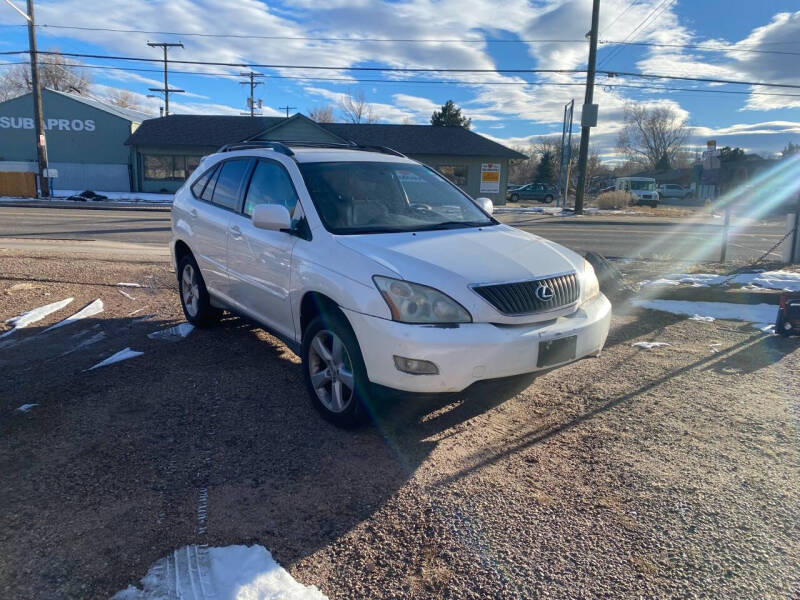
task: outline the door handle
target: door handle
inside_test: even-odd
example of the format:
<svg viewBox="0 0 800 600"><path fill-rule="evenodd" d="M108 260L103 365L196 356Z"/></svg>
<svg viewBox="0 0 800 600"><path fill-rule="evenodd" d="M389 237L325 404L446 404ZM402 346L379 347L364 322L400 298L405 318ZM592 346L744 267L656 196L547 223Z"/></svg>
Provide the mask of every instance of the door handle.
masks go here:
<svg viewBox="0 0 800 600"><path fill-rule="evenodd" d="M197 218L198 214L198 213L197 209L191 209L190 213L191 217L196 218Z"/></svg>
<svg viewBox="0 0 800 600"><path fill-rule="evenodd" d="M231 234L234 239L241 239L242 235L241 229L236 225L233 225L229 227Z"/></svg>

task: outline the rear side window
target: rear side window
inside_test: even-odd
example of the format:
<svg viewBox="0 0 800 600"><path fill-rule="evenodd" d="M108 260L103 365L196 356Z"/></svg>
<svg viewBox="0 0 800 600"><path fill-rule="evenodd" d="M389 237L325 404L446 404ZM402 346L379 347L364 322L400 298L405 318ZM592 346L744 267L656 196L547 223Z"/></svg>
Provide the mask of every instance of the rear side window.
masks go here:
<svg viewBox="0 0 800 600"><path fill-rule="evenodd" d="M253 173L245 200L243 213L251 217L254 206L261 204L275 204L284 206L292 213L297 203L297 196L289 175L281 165L270 161L263 161L259 160Z"/></svg>
<svg viewBox="0 0 800 600"><path fill-rule="evenodd" d="M220 171L219 164L212 171L209 180L202 193L201 199L207 202L211 202L216 183Z"/></svg>
<svg viewBox="0 0 800 600"><path fill-rule="evenodd" d="M207 171L202 175L192 184L191 189L193 195L197 198L201 198L203 194L203 190L208 182L212 177L216 170L216 166Z"/></svg>
<svg viewBox="0 0 800 600"><path fill-rule="evenodd" d="M222 163L213 193L212 203L231 210L237 209L241 184L249 165L249 159L234 159Z"/></svg>

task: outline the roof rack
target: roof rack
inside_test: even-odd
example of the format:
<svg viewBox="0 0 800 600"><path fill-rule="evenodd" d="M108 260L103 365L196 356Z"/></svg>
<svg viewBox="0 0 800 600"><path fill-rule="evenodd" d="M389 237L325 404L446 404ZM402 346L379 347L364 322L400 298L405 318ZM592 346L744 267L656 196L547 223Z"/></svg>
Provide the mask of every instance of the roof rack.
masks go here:
<svg viewBox="0 0 800 600"><path fill-rule="evenodd" d="M260 148L267 148L291 157L295 153L285 144L280 142L270 141L244 141L246 142L241 142L223 145L217 152L221 153L242 150Z"/></svg>
<svg viewBox="0 0 800 600"><path fill-rule="evenodd" d="M353 142L324 142L302 141L270 141L251 140L247 141L228 144L221 147L217 152L227 152L241 150L260 148L265 148L273 150L289 156L294 156L294 153L289 146L309 148L337 148L364 151L377 152L405 158L407 157L398 151L388 147L375 145L360 145Z"/></svg>

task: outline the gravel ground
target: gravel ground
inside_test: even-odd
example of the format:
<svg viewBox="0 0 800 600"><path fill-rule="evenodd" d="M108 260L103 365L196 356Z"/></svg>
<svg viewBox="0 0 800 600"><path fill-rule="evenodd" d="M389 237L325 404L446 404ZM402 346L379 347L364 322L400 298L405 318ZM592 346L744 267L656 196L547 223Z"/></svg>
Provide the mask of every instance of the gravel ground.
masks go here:
<svg viewBox="0 0 800 600"><path fill-rule="evenodd" d="M376 424L354 432L339 431L318 418L304 396L298 359L274 338L235 317L174 343L149 339L147 334L182 321L170 265L6 252L0 254L0 321L68 296L76 298L69 307L0 341L19 341L0 352L0 598L104 598L138 580L157 559L186 544L262 544L303 584L315 584L331 598L797 598L800 593L800 449L798 434L799 338L781 339L733 322L702 323L656 312L636 313L619 304L604 355L542 375L481 384L462 394L403 402L375 401ZM99 297L106 312L44 335L42 330ZM89 367L125 346L145 355L86 373ZM204 489L208 495L206 534L198 529L198 504ZM648 351L630 347L641 339L671 344ZM102 332L105 338L71 353L77 344ZM38 403L27 415L13 410L25 403ZM117 288L116 282L139 282L142 288Z"/></svg>

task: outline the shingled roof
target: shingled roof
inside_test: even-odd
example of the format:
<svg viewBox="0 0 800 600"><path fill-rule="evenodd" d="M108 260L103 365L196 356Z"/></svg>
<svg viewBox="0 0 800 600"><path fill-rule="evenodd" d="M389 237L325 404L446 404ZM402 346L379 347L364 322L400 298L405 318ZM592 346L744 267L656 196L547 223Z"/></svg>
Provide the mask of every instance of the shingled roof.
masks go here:
<svg viewBox="0 0 800 600"><path fill-rule="evenodd" d="M164 117L145 120L127 140L126 145L149 146L212 146L217 147L230 143L241 141L255 136L285 119L281 117L262 117L207 115L171 115Z"/></svg>
<svg viewBox="0 0 800 600"><path fill-rule="evenodd" d="M480 156L515 159L527 157L515 151L478 134L460 127L437 127L429 125L318 123L319 127L342 139L368 146L387 146L405 154L420 155ZM218 116L209 115L172 115L144 121L127 141L127 145L146 146L211 146L216 147L253 138L287 120L281 117ZM270 138L268 131L264 137ZM295 115L294 119L302 117Z"/></svg>
<svg viewBox="0 0 800 600"><path fill-rule="evenodd" d="M442 127L427 125L379 124L319 123L320 126L338 136L361 145L370 145L387 146L405 154L422 155L446 155L499 157L513 159L526 158L524 155L469 130L459 127Z"/></svg>

